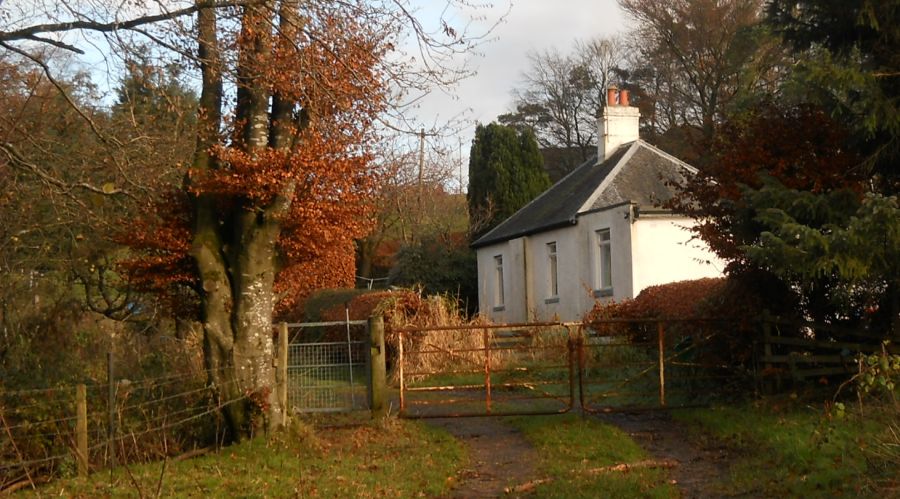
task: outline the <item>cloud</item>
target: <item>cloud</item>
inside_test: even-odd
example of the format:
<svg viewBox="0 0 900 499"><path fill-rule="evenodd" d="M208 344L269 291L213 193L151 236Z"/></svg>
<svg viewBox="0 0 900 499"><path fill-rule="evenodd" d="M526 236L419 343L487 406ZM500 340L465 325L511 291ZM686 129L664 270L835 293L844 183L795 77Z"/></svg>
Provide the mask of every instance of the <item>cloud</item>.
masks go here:
<svg viewBox="0 0 900 499"><path fill-rule="evenodd" d="M463 132L463 149L467 150L474 132L474 122L488 123L511 107L511 90L520 85L522 72L528 68L527 54L531 51L541 52L555 48L562 52L568 52L575 41L616 34L623 31L624 16L614 0L520 0L514 2L508 16L492 33L495 39L481 47L482 55L471 55L467 62L477 74L462 82L453 91L453 95L437 92L424 99L417 114L426 123L449 119L471 109L466 115L470 124ZM495 9L494 14L502 13Z"/></svg>

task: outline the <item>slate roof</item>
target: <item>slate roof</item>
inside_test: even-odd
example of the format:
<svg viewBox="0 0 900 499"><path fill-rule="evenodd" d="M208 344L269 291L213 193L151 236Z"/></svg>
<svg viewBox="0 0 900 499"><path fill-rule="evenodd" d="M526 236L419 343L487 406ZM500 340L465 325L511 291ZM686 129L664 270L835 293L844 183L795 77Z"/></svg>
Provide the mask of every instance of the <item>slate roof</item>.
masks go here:
<svg viewBox="0 0 900 499"><path fill-rule="evenodd" d="M472 243L472 247L476 248L568 225L575 225L579 214L628 202L641 206L657 206L674 195L673 189L667 182L683 178L685 173L693 174L695 169L642 140L638 140L619 147L607 161L598 164L596 154L503 222Z"/></svg>

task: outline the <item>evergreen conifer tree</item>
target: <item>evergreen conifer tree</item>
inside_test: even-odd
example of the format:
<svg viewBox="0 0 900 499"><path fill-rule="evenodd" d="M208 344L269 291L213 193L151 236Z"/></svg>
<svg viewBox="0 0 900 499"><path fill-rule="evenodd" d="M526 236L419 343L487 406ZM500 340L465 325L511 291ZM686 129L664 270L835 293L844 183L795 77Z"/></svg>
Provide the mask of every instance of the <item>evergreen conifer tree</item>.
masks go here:
<svg viewBox="0 0 900 499"><path fill-rule="evenodd" d="M478 237L497 225L540 194L550 186L550 180L543 166L543 160L533 133L529 129L518 132L513 128L494 123L486 125L478 125L470 154L469 171L468 205L473 237Z"/></svg>

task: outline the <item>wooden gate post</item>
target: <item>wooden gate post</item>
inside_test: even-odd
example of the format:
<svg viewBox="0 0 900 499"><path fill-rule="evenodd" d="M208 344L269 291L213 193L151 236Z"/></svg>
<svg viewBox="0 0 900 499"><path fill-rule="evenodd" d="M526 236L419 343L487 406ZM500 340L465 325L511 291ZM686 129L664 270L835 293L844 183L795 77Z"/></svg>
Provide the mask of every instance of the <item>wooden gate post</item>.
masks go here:
<svg viewBox="0 0 900 499"><path fill-rule="evenodd" d="M290 423L290 408L288 405L288 386L289 382L288 375L288 351L289 347L287 323L283 322L279 324L278 341L278 352L276 374L277 398L282 410L282 419L280 423L283 427L287 427Z"/></svg>
<svg viewBox="0 0 900 499"><path fill-rule="evenodd" d="M76 387L76 457L78 476L83 477L87 476L88 472L88 426L87 413L86 390L85 384L78 384Z"/></svg>
<svg viewBox="0 0 900 499"><path fill-rule="evenodd" d="M370 360L371 400L371 413L373 418L379 418L387 416L387 406L386 402L387 394L385 342L384 317L379 315L368 318L368 326L370 337Z"/></svg>
<svg viewBox="0 0 900 499"><path fill-rule="evenodd" d="M486 328L483 329L483 340L485 356L484 361L484 381L486 401L486 413L491 415L492 407L492 398L491 375L491 359L490 336L489 330Z"/></svg>
<svg viewBox="0 0 900 499"><path fill-rule="evenodd" d="M663 322L659 320L658 325L658 355L659 377L659 401L661 406L666 406L665 389L665 336Z"/></svg>

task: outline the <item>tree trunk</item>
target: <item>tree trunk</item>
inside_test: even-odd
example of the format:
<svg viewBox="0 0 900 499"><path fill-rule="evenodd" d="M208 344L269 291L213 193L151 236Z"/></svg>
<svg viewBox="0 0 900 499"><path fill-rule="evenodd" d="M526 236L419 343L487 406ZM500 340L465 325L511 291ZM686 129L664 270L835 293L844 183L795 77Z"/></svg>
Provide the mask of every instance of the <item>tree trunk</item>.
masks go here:
<svg viewBox="0 0 900 499"><path fill-rule="evenodd" d="M289 203L293 187L288 187L284 196L278 196L267 208L233 201L226 211L215 195L201 192L194 197L194 215L192 253L201 282L201 317L204 334L204 354L210 382L217 391L231 439L238 442L263 428L263 424L276 425L281 423L283 410L276 397L272 321L274 303L275 249L280 232L278 217ZM254 68L267 58L271 41L266 17L271 11L271 4L246 7L241 21L246 34L253 40L241 49L236 114L244 125L236 143L252 154L269 146L268 94L262 82L255 78ZM200 99L202 119L193 168L200 174L218 169L218 164L210 149L219 142L218 133L221 119L222 79L215 9L201 9L198 14L198 33L203 81Z"/></svg>

